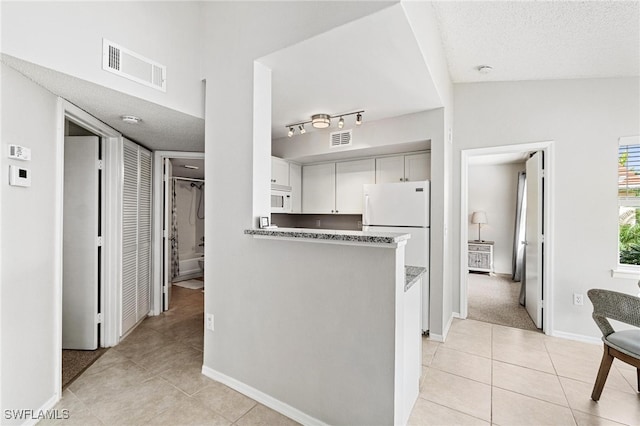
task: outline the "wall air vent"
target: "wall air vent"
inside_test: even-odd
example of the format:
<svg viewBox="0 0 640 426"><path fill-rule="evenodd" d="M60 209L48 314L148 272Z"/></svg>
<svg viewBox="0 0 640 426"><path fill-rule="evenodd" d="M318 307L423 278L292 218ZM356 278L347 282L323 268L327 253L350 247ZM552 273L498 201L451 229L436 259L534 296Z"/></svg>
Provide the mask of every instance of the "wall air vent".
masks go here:
<svg viewBox="0 0 640 426"><path fill-rule="evenodd" d="M166 91L166 67L114 43L103 38L103 69L128 79L154 88L162 91Z"/></svg>
<svg viewBox="0 0 640 426"><path fill-rule="evenodd" d="M352 129L349 130L333 132L330 135L330 148L352 145Z"/></svg>

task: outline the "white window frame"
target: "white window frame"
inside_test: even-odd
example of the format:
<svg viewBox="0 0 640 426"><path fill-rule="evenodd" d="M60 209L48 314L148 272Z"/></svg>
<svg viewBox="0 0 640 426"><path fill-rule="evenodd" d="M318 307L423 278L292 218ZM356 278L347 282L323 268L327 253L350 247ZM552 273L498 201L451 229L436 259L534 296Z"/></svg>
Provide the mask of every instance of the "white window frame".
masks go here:
<svg viewBox="0 0 640 426"><path fill-rule="evenodd" d="M620 225L616 226L617 256L617 267L612 272L612 277L617 278L632 279L636 279L640 280L640 265L620 264L620 248L619 239ZM617 218L619 215L619 209L623 206L640 208L640 198L635 199L625 198L621 198L618 194L617 198L616 215ZM640 135L630 136L620 137L618 143L618 153L621 146L640 145ZM616 173L616 192L619 192L618 183L618 177ZM616 157L616 162L618 159L619 153Z"/></svg>

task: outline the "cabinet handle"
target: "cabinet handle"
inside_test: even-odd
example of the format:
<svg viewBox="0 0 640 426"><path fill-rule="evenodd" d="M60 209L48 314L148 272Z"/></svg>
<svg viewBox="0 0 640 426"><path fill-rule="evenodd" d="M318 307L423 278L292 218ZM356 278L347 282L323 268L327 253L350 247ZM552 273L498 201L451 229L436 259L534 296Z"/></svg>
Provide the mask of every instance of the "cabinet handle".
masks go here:
<svg viewBox="0 0 640 426"><path fill-rule="evenodd" d="M337 211L336 209L335 213L339 213L338 209Z"/></svg>
<svg viewBox="0 0 640 426"><path fill-rule="evenodd" d="M404 180L401 176L400 181L402 182Z"/></svg>
<svg viewBox="0 0 640 426"><path fill-rule="evenodd" d="M331 213L334 213L334 210L331 210Z"/></svg>

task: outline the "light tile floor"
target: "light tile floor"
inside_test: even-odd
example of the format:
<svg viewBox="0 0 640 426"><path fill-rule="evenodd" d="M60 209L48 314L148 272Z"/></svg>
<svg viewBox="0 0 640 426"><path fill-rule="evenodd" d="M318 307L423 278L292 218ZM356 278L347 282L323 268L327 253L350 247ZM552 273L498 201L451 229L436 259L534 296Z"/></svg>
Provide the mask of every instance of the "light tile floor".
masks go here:
<svg viewBox="0 0 640 426"><path fill-rule="evenodd" d="M439 343L423 338L423 375L419 397L409 421L409 425L586 425L640 425L640 395L636 391L636 375L635 368L615 360L599 403L591 401L590 396L602 355L602 346L550 337L540 333L470 320L454 320L446 342Z"/></svg>
<svg viewBox="0 0 640 426"><path fill-rule="evenodd" d="M423 339L423 376L420 394L409 421L409 425L601 425L640 425L640 398L635 389L635 369L615 361L599 403L589 400L602 352L601 346L553 338L538 333L470 320L455 320L445 344ZM293 421L241 394L201 374L203 338L203 292L173 286L173 307L161 316L148 318L117 347L112 348L66 389L56 409L69 409L70 419L44 422L38 424L89 425L295 425Z"/></svg>

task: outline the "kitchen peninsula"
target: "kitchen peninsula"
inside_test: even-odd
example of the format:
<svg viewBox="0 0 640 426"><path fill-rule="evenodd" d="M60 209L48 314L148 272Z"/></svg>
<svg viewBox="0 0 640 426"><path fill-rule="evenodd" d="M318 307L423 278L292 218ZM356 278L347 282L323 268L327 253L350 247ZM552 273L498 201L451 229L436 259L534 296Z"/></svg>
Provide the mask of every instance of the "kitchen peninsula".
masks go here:
<svg viewBox="0 0 640 426"><path fill-rule="evenodd" d="M273 259L273 253L286 254L287 258L281 272L282 280L289 289L284 302L295 324L286 326L301 344L292 348L289 379L296 377L298 390L311 389L315 398L298 400L297 408L325 424L405 424L417 398L421 368L420 283L424 268L405 267L404 250L410 235L398 233L306 229L301 228L245 229Z"/></svg>

